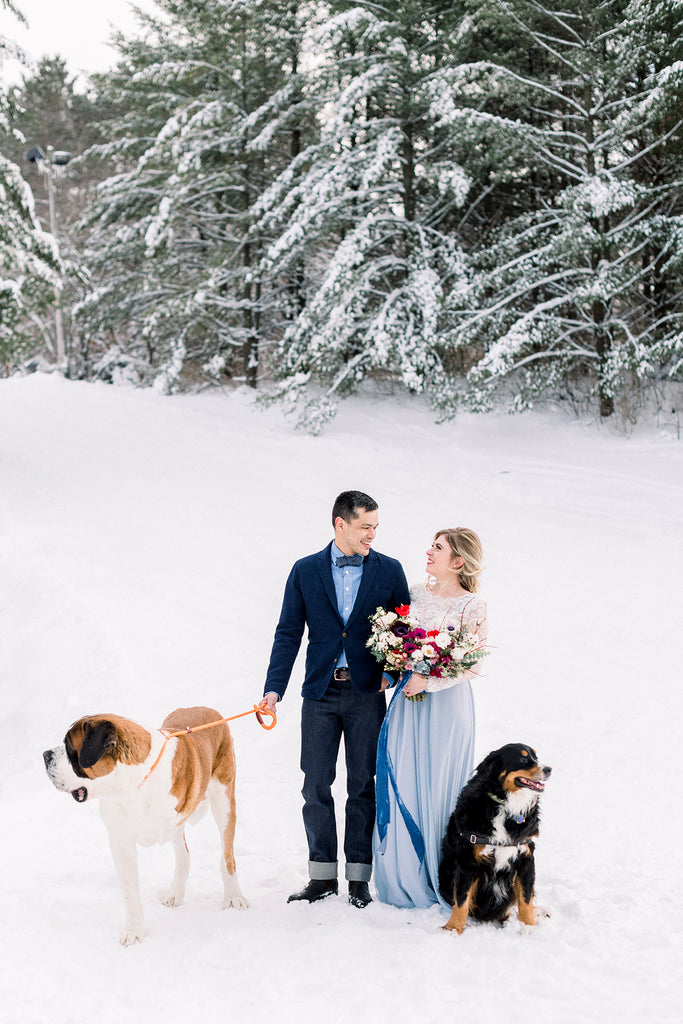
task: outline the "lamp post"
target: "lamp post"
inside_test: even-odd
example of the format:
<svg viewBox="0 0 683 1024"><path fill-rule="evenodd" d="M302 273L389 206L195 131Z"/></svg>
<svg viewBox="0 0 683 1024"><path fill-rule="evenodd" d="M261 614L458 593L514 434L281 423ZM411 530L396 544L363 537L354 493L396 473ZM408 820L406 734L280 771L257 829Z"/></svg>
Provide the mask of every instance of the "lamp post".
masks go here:
<svg viewBox="0 0 683 1024"><path fill-rule="evenodd" d="M51 146L47 146L47 157L39 146L33 146L25 155L26 160L35 164L46 173L50 232L59 246L57 228L55 196L54 169L66 166L72 158L72 154L65 151L57 151ZM61 310L61 281L54 310L57 356L57 363L60 368L64 368L66 363L66 355Z"/></svg>

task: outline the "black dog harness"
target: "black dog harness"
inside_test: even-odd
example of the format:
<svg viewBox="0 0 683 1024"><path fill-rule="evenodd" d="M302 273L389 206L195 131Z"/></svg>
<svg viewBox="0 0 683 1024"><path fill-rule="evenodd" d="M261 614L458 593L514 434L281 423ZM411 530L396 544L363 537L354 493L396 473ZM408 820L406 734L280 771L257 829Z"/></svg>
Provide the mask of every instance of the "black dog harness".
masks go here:
<svg viewBox="0 0 683 1024"><path fill-rule="evenodd" d="M506 842L494 839L495 838L481 836L474 833L470 834L459 832L459 836L466 839L471 845L490 845L496 847L516 847L528 845L529 838L520 840L516 842Z"/></svg>

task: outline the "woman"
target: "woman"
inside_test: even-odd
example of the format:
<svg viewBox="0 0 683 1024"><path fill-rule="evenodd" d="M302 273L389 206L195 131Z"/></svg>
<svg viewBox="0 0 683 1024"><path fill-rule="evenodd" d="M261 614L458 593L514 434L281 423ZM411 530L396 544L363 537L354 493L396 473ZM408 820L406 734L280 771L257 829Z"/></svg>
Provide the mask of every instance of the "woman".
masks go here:
<svg viewBox="0 0 683 1024"><path fill-rule="evenodd" d="M470 680L478 673L475 667L455 679L405 673L397 686L383 724L378 751L377 776L377 817L373 845L374 878L380 900L398 907L424 907L439 902L446 906L438 892L438 872L442 838L458 795L473 769L474 709ZM487 637L486 604L476 594L482 566L482 548L477 534L465 527L438 531L427 554L428 582L412 586L410 615L426 630L466 626L485 644ZM424 692L428 695L419 703L406 699Z"/></svg>

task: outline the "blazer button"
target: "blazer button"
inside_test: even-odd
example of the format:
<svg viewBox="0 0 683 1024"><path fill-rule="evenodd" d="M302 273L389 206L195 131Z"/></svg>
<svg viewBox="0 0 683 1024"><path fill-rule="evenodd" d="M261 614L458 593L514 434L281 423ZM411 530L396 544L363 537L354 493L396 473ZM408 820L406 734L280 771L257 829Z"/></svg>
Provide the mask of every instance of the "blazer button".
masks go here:
<svg viewBox="0 0 683 1024"><path fill-rule="evenodd" d="M347 633L345 632L343 632L342 636L343 638L347 638Z"/></svg>

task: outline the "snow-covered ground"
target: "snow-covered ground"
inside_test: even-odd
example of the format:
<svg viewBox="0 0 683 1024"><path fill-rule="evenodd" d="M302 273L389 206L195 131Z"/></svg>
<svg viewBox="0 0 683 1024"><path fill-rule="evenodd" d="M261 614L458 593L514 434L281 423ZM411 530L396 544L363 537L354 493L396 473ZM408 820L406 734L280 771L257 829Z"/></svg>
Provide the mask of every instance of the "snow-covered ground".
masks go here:
<svg viewBox="0 0 683 1024"><path fill-rule="evenodd" d="M177 1022L189 1016L233 1021L422 1022L504 1019L543 1022L659 1022L679 1020L683 919L680 896L681 815L677 805L683 708L681 679L683 448L667 427L638 430L628 438L557 414L472 417L439 427L417 399L351 400L320 438L296 433L276 410L257 411L243 392L163 398L153 392L85 384L40 375L0 381L0 637L4 910L0 1002L6 1022ZM286 895L305 882L307 857L300 812L298 753L300 671L293 678L275 730L267 734L249 717L232 724L238 756L237 868L249 911L222 911L217 836L209 818L188 833L193 863L185 906L169 911L156 900L172 870L169 846L140 850L141 882L149 937L139 946L121 948L122 902L97 804L81 805L52 789L40 757L82 713L113 711L155 726L175 706L202 703L233 715L259 700L285 579L293 559L322 547L331 536L330 505L339 490L358 487L381 502L377 549L401 558L411 581L423 578L424 551L437 527L468 524L482 536L488 567L483 581L495 649L477 686L477 757L510 740L530 743L554 770L543 801L543 825L537 851L538 901L553 914L536 929L470 927L462 937L440 931L441 910L400 911L375 902L361 913L340 897L312 906L286 903Z"/></svg>

